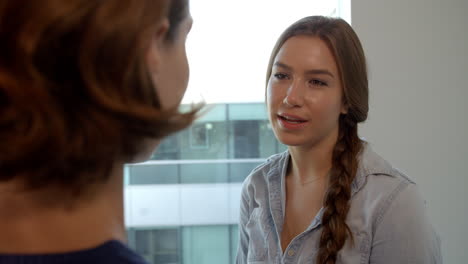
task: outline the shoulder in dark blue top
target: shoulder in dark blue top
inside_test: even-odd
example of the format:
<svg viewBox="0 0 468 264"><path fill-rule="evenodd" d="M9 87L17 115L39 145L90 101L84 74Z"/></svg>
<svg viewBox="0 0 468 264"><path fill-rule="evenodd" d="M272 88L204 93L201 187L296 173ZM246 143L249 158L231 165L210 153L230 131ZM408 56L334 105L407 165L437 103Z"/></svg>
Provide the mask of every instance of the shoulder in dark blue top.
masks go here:
<svg viewBox="0 0 468 264"><path fill-rule="evenodd" d="M0 254L0 264L86 264L105 264L109 263L116 264L147 264L147 262L124 244L118 241L113 240L105 243L95 248L84 250L67 253L57 254L26 255Z"/></svg>

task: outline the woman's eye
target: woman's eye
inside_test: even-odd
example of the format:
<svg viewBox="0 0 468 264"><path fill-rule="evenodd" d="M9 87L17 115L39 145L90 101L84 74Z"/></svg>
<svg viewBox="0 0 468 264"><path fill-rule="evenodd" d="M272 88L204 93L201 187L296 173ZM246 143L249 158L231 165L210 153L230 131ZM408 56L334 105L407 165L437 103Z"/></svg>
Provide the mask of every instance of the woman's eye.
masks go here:
<svg viewBox="0 0 468 264"><path fill-rule="evenodd" d="M319 86L327 86L327 83L324 82L316 79L314 79L310 81L312 85Z"/></svg>
<svg viewBox="0 0 468 264"><path fill-rule="evenodd" d="M274 77L279 80L282 80L287 78L288 76L285 74L281 73L277 73L273 75L275 76Z"/></svg>

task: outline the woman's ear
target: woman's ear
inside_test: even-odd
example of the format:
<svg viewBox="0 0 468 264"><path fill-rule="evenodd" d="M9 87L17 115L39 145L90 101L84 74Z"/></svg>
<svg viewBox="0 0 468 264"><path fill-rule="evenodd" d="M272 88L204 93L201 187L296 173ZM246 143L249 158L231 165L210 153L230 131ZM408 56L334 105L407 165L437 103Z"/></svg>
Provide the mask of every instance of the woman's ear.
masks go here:
<svg viewBox="0 0 468 264"><path fill-rule="evenodd" d="M149 67L150 71L153 76L159 71L160 66L162 63L162 59L163 45L165 45L165 41L167 33L169 29L169 22L167 18L163 18L156 26L155 34L152 36L151 40L147 54L147 63Z"/></svg>
<svg viewBox="0 0 468 264"><path fill-rule="evenodd" d="M157 24L156 29L155 40L159 43L157 44L162 44L164 41L168 32L170 24L168 18L164 18Z"/></svg>
<svg viewBox="0 0 468 264"><path fill-rule="evenodd" d="M349 105L348 104L346 101L343 101L341 108L341 114L345 115L348 114Z"/></svg>

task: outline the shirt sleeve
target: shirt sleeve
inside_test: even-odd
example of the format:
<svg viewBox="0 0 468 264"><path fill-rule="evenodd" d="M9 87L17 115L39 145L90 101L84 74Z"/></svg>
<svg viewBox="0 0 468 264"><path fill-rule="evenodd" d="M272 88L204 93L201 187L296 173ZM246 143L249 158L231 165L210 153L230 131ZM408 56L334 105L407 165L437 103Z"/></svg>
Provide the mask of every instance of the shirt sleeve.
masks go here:
<svg viewBox="0 0 468 264"><path fill-rule="evenodd" d="M381 215L377 217L375 233L373 239L370 260L370 264L412 263L410 264L441 264L442 260L440 246L440 240L429 221L427 216L425 203L416 185L412 183L410 183L394 197L392 202L390 197L386 207L388 207Z"/></svg>
<svg viewBox="0 0 468 264"><path fill-rule="evenodd" d="M247 262L248 247L249 243L249 238L246 229L246 225L249 219L249 201L248 194L247 185L248 184L244 183L242 188L240 206L239 229L239 241L237 254L236 259L236 264L246 264Z"/></svg>

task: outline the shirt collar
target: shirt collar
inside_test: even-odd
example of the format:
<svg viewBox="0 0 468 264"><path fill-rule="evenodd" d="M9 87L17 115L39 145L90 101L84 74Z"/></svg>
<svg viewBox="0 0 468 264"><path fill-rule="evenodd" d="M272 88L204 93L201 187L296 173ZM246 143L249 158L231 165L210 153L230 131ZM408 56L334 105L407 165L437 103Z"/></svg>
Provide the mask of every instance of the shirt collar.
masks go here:
<svg viewBox="0 0 468 264"><path fill-rule="evenodd" d="M363 141L363 148L358 158L359 165L357 171L356 176L352 184L352 195L361 189L364 185L368 176L373 175L381 174L390 175L394 175L394 169L388 162L375 152L373 150L368 142Z"/></svg>
<svg viewBox="0 0 468 264"><path fill-rule="evenodd" d="M378 175L376 174L392 175L395 173L394 169L388 162L375 152L373 150L369 143L363 140L363 148L358 158L359 163L355 179L354 179L351 187L352 195L359 191L365 184L366 180L369 175ZM272 177L273 175L282 177L287 167L290 156L289 151L287 150L280 154L280 158L273 164L268 177Z"/></svg>

